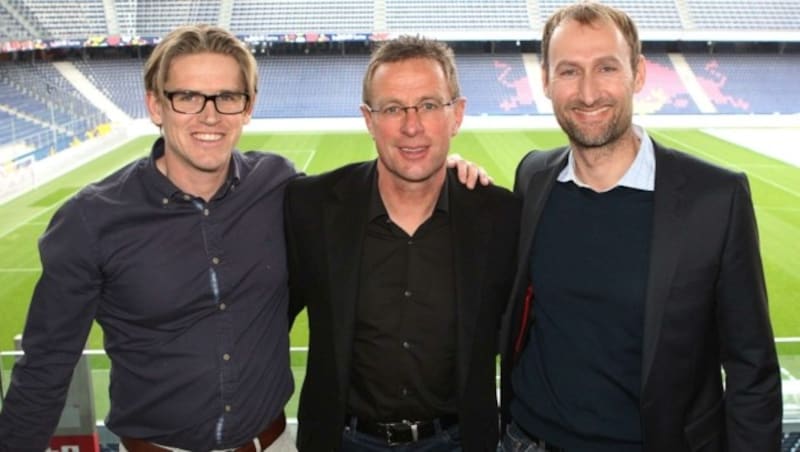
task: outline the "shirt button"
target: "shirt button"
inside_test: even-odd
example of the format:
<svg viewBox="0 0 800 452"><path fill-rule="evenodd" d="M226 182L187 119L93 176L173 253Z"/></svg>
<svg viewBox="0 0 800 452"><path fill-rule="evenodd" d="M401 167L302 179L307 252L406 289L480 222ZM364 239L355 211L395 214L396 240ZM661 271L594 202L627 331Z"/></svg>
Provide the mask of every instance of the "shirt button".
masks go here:
<svg viewBox="0 0 800 452"><path fill-rule="evenodd" d="M410 298L412 296L412 292L410 290L406 290L403 295L407 298Z"/></svg>
<svg viewBox="0 0 800 452"><path fill-rule="evenodd" d="M184 200L189 201L191 199L190 195L186 194L184 194L183 197Z"/></svg>
<svg viewBox="0 0 800 452"><path fill-rule="evenodd" d="M203 215L205 216L209 216L209 208L208 210L207 208L203 210Z"/></svg>
<svg viewBox="0 0 800 452"><path fill-rule="evenodd" d="M411 344L407 341L405 341L402 343L402 347L407 350L411 348Z"/></svg>
<svg viewBox="0 0 800 452"><path fill-rule="evenodd" d="M230 355L226 353L223 356L223 360L228 361L230 360Z"/></svg>
<svg viewBox="0 0 800 452"><path fill-rule="evenodd" d="M232 411L232 409L231 405L225 405L225 408L224 408L226 412L228 412Z"/></svg>
<svg viewBox="0 0 800 452"><path fill-rule="evenodd" d="M162 198L162 203L163 205L167 205L169 203L169 199L167 198Z"/></svg>
<svg viewBox="0 0 800 452"><path fill-rule="evenodd" d="M219 308L219 310L224 311L227 307L225 303L220 303Z"/></svg>
<svg viewBox="0 0 800 452"><path fill-rule="evenodd" d="M411 240L408 240L407 244L409 245L413 245L414 243L413 239L409 239Z"/></svg>
<svg viewBox="0 0 800 452"><path fill-rule="evenodd" d="M213 257L212 259L212 263L215 265L219 264L220 260L218 257Z"/></svg>
<svg viewBox="0 0 800 452"><path fill-rule="evenodd" d="M408 396L410 392L407 388L403 388L401 392L404 397Z"/></svg>

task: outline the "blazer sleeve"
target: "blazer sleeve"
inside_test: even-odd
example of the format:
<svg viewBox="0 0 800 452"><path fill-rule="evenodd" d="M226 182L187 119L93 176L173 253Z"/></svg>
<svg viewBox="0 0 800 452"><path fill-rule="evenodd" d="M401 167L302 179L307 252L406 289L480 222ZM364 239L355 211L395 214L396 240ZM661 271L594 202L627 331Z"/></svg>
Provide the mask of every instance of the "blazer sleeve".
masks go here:
<svg viewBox="0 0 800 452"><path fill-rule="evenodd" d="M736 182L731 200L729 221L716 290L722 365L726 375L726 398L725 402L727 442L730 452L780 451L782 420L782 403L780 373L770 320L755 217L747 179L741 173Z"/></svg>

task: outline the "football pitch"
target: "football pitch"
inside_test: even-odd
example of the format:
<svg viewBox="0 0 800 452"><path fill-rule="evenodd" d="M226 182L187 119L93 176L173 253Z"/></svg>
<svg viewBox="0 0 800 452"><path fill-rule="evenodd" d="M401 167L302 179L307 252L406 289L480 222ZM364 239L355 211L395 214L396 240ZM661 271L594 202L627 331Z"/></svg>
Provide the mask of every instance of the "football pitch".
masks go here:
<svg viewBox="0 0 800 452"><path fill-rule="evenodd" d="M693 129L647 129L651 136L665 145L683 150L722 166L747 173L754 200L768 290L770 314L786 379L800 378L800 310L794 306L800 292L800 206L800 168L782 162ZM154 138L150 136L134 140L51 182L44 184L25 194L0 206L0 301L2 308L0 319L0 351L13 350L13 337L21 332L33 288L40 272L37 243L55 209L84 185L105 176L134 159L146 155ZM281 154L292 160L300 171L315 174L352 162L372 159L375 155L372 139L364 132L299 133L246 133L241 140L238 148L266 150ZM564 144L567 140L558 130L503 130L499 131L462 131L453 141L452 151L484 167L499 185L511 188L516 164L529 149L547 149ZM291 334L293 348L307 345L307 324L304 317L297 320ZM298 388L302 380L305 357L303 353L292 353ZM87 348L102 349L102 339L99 328L94 327ZM99 417L104 416L105 390L96 395ZM95 386L105 388L107 372L95 375ZM2 362L4 383L12 363L7 359ZM93 368L103 368L107 360L93 359Z"/></svg>

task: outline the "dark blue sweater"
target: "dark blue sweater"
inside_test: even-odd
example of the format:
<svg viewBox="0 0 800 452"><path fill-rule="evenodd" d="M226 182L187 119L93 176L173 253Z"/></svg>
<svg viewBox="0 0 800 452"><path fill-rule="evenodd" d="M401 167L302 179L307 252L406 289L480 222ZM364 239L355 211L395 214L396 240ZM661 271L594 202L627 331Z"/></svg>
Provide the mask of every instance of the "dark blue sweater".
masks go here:
<svg viewBox="0 0 800 452"><path fill-rule="evenodd" d="M530 260L534 298L533 311L535 320L527 344L512 375L516 398L511 405L512 417L523 429L570 451L615 452L642 451L639 409L644 302L647 282L653 211L653 193L624 187L600 193L568 183L556 182L548 200L536 232Z"/></svg>

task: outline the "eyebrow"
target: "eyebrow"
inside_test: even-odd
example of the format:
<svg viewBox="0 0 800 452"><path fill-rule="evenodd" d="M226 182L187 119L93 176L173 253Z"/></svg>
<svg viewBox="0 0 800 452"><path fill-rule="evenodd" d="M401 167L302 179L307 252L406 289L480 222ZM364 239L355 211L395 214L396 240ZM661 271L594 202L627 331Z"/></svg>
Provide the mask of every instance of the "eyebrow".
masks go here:
<svg viewBox="0 0 800 452"><path fill-rule="evenodd" d="M424 102L429 101L446 102L446 100L441 100L447 98L447 96L442 97L437 95L425 95L418 98L414 101L407 105L415 105ZM392 97L384 100L383 104L405 104L397 98Z"/></svg>
<svg viewBox="0 0 800 452"><path fill-rule="evenodd" d="M593 66L599 64L606 64L610 63L619 64L624 64L623 60L621 60L615 56L611 55L607 55L601 57L590 60L589 64ZM569 59L565 59L558 62L553 68L558 68L564 66L583 66L583 64L576 60Z"/></svg>

